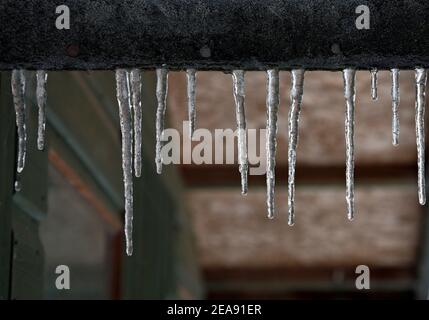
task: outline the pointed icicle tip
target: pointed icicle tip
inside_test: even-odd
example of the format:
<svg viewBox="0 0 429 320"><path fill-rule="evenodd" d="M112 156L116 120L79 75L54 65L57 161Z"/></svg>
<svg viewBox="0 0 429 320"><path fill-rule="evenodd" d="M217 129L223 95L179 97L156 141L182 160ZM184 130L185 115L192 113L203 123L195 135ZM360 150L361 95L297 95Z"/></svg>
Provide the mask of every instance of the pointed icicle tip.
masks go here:
<svg viewBox="0 0 429 320"><path fill-rule="evenodd" d="M162 157L161 153L162 149L162 137L164 129L164 125L166 108L166 103L168 88L168 69L164 68L158 68L156 71L157 78L156 93L158 106L156 116L156 158L155 158L157 173L160 174L162 173Z"/></svg>
<svg viewBox="0 0 429 320"><path fill-rule="evenodd" d="M350 68L343 70L344 90L344 96L346 101L345 124L346 157L346 192L347 214L349 220L354 220L354 120L355 98L355 79L356 71Z"/></svg>
<svg viewBox="0 0 429 320"><path fill-rule="evenodd" d="M377 88L378 84L378 72L377 68L373 68L370 72L371 76L371 97L373 101L379 100L378 99L378 92Z"/></svg>
<svg viewBox="0 0 429 320"><path fill-rule="evenodd" d="M276 69L267 70L267 97L266 101L267 109L267 120L266 143L267 169L266 177L267 183L267 200L268 218L273 220L275 213L275 203L274 199L275 193L275 167L276 145L277 121L278 117L279 97L279 71Z"/></svg>
<svg viewBox="0 0 429 320"><path fill-rule="evenodd" d="M288 130L288 139L289 143L288 152L288 222L289 226L293 226L295 223L295 178L296 156L299 134L299 119L301 108L303 94L304 76L304 69L294 69L291 73L292 82L291 93L290 92L291 105L289 113Z"/></svg>
<svg viewBox="0 0 429 320"><path fill-rule="evenodd" d="M20 177L18 176L14 184L14 188L15 192L20 192L22 189L22 185L20 179Z"/></svg>
<svg viewBox="0 0 429 320"><path fill-rule="evenodd" d="M246 195L248 191L248 163L247 140L247 132L245 112L245 74L243 70L234 70L232 74L233 82L233 94L235 102L236 110L236 119L238 134L238 151L239 171L241 175L241 191L242 195Z"/></svg>
<svg viewBox="0 0 429 320"><path fill-rule="evenodd" d="M122 144L122 163L124 187L125 207L125 227L126 251L128 255L132 255L133 241L132 235L133 227L133 192L132 151L132 121L130 96L129 77L129 72L124 69L116 69L116 90L119 109Z"/></svg>

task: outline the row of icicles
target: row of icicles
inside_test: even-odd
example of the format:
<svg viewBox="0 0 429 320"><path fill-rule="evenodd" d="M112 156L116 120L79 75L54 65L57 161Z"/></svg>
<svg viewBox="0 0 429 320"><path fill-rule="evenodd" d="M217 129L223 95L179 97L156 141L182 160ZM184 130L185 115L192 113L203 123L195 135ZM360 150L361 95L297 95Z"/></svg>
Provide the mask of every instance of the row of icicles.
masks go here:
<svg viewBox="0 0 429 320"><path fill-rule="evenodd" d="M142 133L142 115L141 96L142 82L140 69L116 69L116 84L122 139L122 165L124 181L126 253L132 256L133 248L132 236L133 208L133 167L136 178L141 176L142 160L141 155ZM275 213L274 200L276 140L279 99L279 69L267 70L267 135L266 140L267 162L267 198L268 218L273 219ZM299 118L303 94L304 80L304 69L295 69L291 71L292 80L291 97L291 107L289 113L288 135L289 139L288 158L288 223L293 226L295 219L294 205L295 193L295 173ZM346 192L347 214L351 221L354 217L354 120L355 98L355 81L356 69L343 69L344 93L346 103L345 124L346 159ZM233 92L236 108L236 119L238 131L238 159L241 176L241 191L243 195L247 194L248 186L248 165L245 108L245 72L241 70L232 70ZM416 87L416 133L418 164L418 195L421 206L426 203L425 182L425 140L424 131L425 93L427 78L427 71L418 67L415 71ZM25 70L13 70L11 84L16 115L18 142L17 173L21 173L24 168L26 151L25 96ZM161 154L168 87L168 69L160 68L156 70L157 79L156 94L158 104L156 118L156 169L158 174L162 173L162 159ZM37 81L38 127L37 147L43 151L45 142L46 106L47 95L46 91L47 71L39 70L36 74ZM392 144L399 145L399 69L392 69ZM188 113L190 125L189 132L191 138L195 129L196 113L196 69L187 69L187 79ZM371 74L371 95L373 100L377 100L377 69L372 69Z"/></svg>

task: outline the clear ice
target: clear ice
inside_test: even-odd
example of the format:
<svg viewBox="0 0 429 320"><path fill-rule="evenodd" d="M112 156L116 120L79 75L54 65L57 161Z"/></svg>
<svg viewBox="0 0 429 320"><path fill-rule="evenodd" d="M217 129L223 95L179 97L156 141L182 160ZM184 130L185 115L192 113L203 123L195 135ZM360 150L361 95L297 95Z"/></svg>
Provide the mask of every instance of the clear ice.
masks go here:
<svg viewBox="0 0 429 320"><path fill-rule="evenodd" d="M142 147L142 116L141 93L142 83L140 70L137 68L133 68L130 73L130 85L131 89L132 105L134 112L134 170L136 178L141 176L142 157L141 153Z"/></svg>
<svg viewBox="0 0 429 320"><path fill-rule="evenodd" d="M16 116L16 120L18 140L18 151L17 168L17 172L20 173L23 171L25 165L26 151L27 140L26 125L26 118L25 114L26 110L25 97L25 83L26 81L25 70L20 69L20 70L12 70L11 83L14 105Z"/></svg>
<svg viewBox="0 0 429 320"><path fill-rule="evenodd" d="M275 207L274 201L275 189L275 167L276 145L277 122L279 103L279 71L276 69L267 70L268 79L267 84L267 97L266 101L267 107L267 134L266 144L267 166L266 181L267 179L267 200L268 216L270 219L274 219Z"/></svg>
<svg viewBox="0 0 429 320"><path fill-rule="evenodd" d="M189 130L189 135L192 140L193 131L194 132L195 131L196 113L196 70L194 69L188 69L186 70L187 78L187 90L188 108Z"/></svg>
<svg viewBox="0 0 429 320"><path fill-rule="evenodd" d="M246 125L245 110L245 78L243 70L235 70L232 72L233 84L233 92L236 108L236 118L238 133L238 152L239 170L241 174L241 194L246 195L248 191L248 164L247 141Z"/></svg>
<svg viewBox="0 0 429 320"><path fill-rule="evenodd" d="M415 103L416 114L415 118L416 124L416 140L417 144L418 164L418 191L419 203L423 206L426 202L425 172L425 130L424 126L425 108L425 96L427 77L427 73L425 69L421 68L417 68L415 73L416 83L416 105Z"/></svg>
<svg viewBox="0 0 429 320"><path fill-rule="evenodd" d="M14 184L14 188L15 192L20 192L22 189L22 184L20 180L20 175L18 174L16 178L16 180Z"/></svg>
<svg viewBox="0 0 429 320"><path fill-rule="evenodd" d="M128 72L124 69L116 69L116 84L117 98L119 107L120 123L122 138L122 162L124 186L125 204L125 226L126 248L126 252L128 256L132 256L133 248L132 234L133 224L133 183L132 160L132 126L131 103L130 99L129 76Z"/></svg>
<svg viewBox="0 0 429 320"><path fill-rule="evenodd" d="M399 118L399 114L398 114L400 98L399 91L399 69L391 69L392 85L392 89L391 93L392 99L392 144L396 147L399 143L399 135L400 131Z"/></svg>
<svg viewBox="0 0 429 320"><path fill-rule="evenodd" d="M296 153L299 135L299 117L301 109L302 99L303 95L304 73L304 69L296 69L291 71L292 85L290 97L291 99L291 107L289 113L288 136L289 143L288 154L288 208L289 212L288 219L288 223L291 227L295 222L295 210L294 206L295 200L295 177L296 157Z"/></svg>
<svg viewBox="0 0 429 320"><path fill-rule="evenodd" d="M160 68L156 70L157 78L156 95L158 104L156 116L156 160L155 158L157 173L162 174L162 159L161 155L162 143L162 136L164 129L164 123L166 107L166 103L168 88L168 70L165 68Z"/></svg>
<svg viewBox="0 0 429 320"><path fill-rule="evenodd" d="M348 219L353 221L354 217L354 119L355 97L355 77L356 71L353 69L343 69L344 89L344 96L346 101L345 124L346 157L346 196Z"/></svg>
<svg viewBox="0 0 429 320"><path fill-rule="evenodd" d="M378 71L375 67L374 69L372 69L370 73L371 73L371 94L372 100L376 101L378 98L377 86L378 78Z"/></svg>
<svg viewBox="0 0 429 320"><path fill-rule="evenodd" d="M43 150L45 145L45 140L46 118L46 108L47 96L46 87L47 79L48 75L46 71L42 70L38 70L36 73L37 84L36 93L38 108L38 131L37 144L38 150Z"/></svg>

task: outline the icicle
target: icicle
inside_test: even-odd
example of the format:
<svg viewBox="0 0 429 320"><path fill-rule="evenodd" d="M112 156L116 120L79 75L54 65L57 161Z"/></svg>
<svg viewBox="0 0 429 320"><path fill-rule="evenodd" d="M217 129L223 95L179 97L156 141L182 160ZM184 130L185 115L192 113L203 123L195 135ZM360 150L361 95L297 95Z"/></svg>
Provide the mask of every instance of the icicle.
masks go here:
<svg viewBox="0 0 429 320"><path fill-rule="evenodd" d="M187 69L187 89L188 107L189 129L189 135L192 140L193 133L195 129L196 115L196 70L194 69Z"/></svg>
<svg viewBox="0 0 429 320"><path fill-rule="evenodd" d="M20 173L23 171L25 165L26 151L27 140L25 112L26 111L25 96L25 85L26 79L24 70L13 70L12 73L11 84L14 104L16 116L16 120L18 139L18 151L17 168L17 172Z"/></svg>
<svg viewBox="0 0 429 320"><path fill-rule="evenodd" d="M46 116L46 104L47 98L46 85L48 76L46 71L42 70L38 70L36 74L37 84L36 94L37 98L38 110L38 133L37 144L38 150L43 150L45 145L45 138Z"/></svg>
<svg viewBox="0 0 429 320"><path fill-rule="evenodd" d="M162 136L164 128L164 122L166 107L166 103L168 87L168 70L165 68L160 68L156 70L157 78L156 94L158 103L156 118L156 160L155 158L157 173L162 174L162 159L161 155L162 141Z"/></svg>
<svg viewBox="0 0 429 320"><path fill-rule="evenodd" d="M346 100L345 127L346 151L346 197L348 216L349 220L354 220L354 119L355 97L355 69L346 69L343 71L344 87L344 95Z"/></svg>
<svg viewBox="0 0 429 320"><path fill-rule="evenodd" d="M425 103L425 96L427 77L427 73L425 69L421 68L417 68L415 76L416 80L416 103L415 107L416 111L416 139L417 143L418 163L418 189L419 203L423 206L426 202L425 172L425 130L424 125Z"/></svg>
<svg viewBox="0 0 429 320"><path fill-rule="evenodd" d="M133 249L132 235L133 223L133 185L132 162L132 136L130 92L128 71L124 69L117 69L116 72L117 97L119 108L121 132L122 134L122 163L124 182L125 206L125 226L126 248L127 255L132 255Z"/></svg>
<svg viewBox="0 0 429 320"><path fill-rule="evenodd" d="M399 135L400 131L399 118L398 112L400 99L399 92L399 69L391 69L392 83L392 89L391 93L392 99L392 144L396 147L399 143Z"/></svg>
<svg viewBox="0 0 429 320"><path fill-rule="evenodd" d="M20 179L21 179L19 174L17 174L16 180L14 186L15 192L20 192L22 189L22 184Z"/></svg>
<svg viewBox="0 0 429 320"><path fill-rule="evenodd" d="M292 78L291 101L291 106L289 114L289 126L288 124L289 131L288 138L289 142L288 155L288 166L289 170L288 183L288 201L289 213L288 222L290 226L294 225L295 219L294 207L295 193L295 177L296 155L299 133L299 118L303 93L304 73L304 69L296 69L291 71Z"/></svg>
<svg viewBox="0 0 429 320"><path fill-rule="evenodd" d="M246 124L245 111L245 107L244 103L245 97L245 78L243 70L234 70L232 74L233 82L233 91L236 108L236 118L238 133L238 152L239 170L241 174L241 183L242 189L241 193L246 196L248 189L248 165L247 142Z"/></svg>
<svg viewBox="0 0 429 320"><path fill-rule="evenodd" d="M267 198L268 216L270 219L274 218L275 207L274 204L275 178L275 166L276 144L277 122L277 118L279 103L279 71L275 69L267 70L268 79L267 86L267 102L266 100L267 108L267 137L266 141L267 161Z"/></svg>
<svg viewBox="0 0 429 320"><path fill-rule="evenodd" d="M142 85L141 78L141 71L137 68L131 69L130 78L130 83L132 98L132 104L134 112L134 169L136 178L141 176L142 155L141 157L142 139L142 117L141 94L141 89Z"/></svg>
<svg viewBox="0 0 429 320"><path fill-rule="evenodd" d="M378 98L377 86L378 78L378 70L375 68L371 70L371 94L372 100L376 101Z"/></svg>

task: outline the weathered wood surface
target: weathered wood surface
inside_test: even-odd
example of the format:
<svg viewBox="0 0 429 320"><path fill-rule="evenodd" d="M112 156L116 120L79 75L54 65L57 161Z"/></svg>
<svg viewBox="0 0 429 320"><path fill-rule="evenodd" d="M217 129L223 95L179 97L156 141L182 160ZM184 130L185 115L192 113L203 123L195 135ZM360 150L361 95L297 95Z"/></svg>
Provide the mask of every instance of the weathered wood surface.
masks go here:
<svg viewBox="0 0 429 320"><path fill-rule="evenodd" d="M401 71L400 80L401 99L399 112L401 124L400 143L399 147L393 147L391 141L391 99L390 92L391 84L390 73L379 72L378 91L380 100L373 102L370 96L370 72L357 72L357 83L355 141L356 149L355 153L357 165L401 165L415 162L416 156L414 116L415 89L414 84L414 73L410 71ZM297 160L297 166L343 166L345 159L344 124L345 105L343 94L343 80L340 72L307 72L305 80L303 104L300 120L300 133ZM198 72L197 77L197 128L205 128L210 130L226 128L236 129L231 75L215 72ZM266 76L264 72L247 72L246 77L246 114L248 128L266 128ZM184 73L170 73L169 104L167 111L172 127L182 130L182 121L187 120L186 87L186 78ZM287 119L290 106L290 72L280 72L280 96L277 163L283 165L287 164Z"/></svg>
<svg viewBox="0 0 429 320"><path fill-rule="evenodd" d="M197 166L181 166L190 189L186 198L192 209L192 217L196 231L200 260L212 287L221 292L243 274L245 283L259 278L263 287L271 276L274 283L281 277L288 276L288 284L294 281L301 289L304 282L313 277L331 280L333 270L346 269L353 273L357 264L366 264L385 279L408 279L408 289L414 276L408 273L402 278L385 270L413 270L419 260L419 238L421 234L422 210L417 201L416 179L416 150L414 116L415 89L413 71L402 71L400 78L401 101L400 106L401 133L399 147L393 147L391 141L391 81L389 72L379 72L378 101L371 101L369 72L357 72L357 81L355 154L356 158L356 221L349 223L346 218L344 179L345 152L343 79L340 72L306 72L303 105L300 121L300 139L298 148L297 173L296 225L292 228L287 226L287 120L290 103L290 72L281 72L277 164L277 179L276 200L278 217L273 221L266 219L265 176L250 176L250 194L244 198L239 194L239 175L237 165ZM197 78L197 128L214 129L236 129L231 75L215 72L199 72ZM262 72L247 72L246 77L246 114L249 128L264 129L266 124L266 75ZM182 121L187 121L186 78L184 73L170 73L168 114L172 127L182 130ZM269 292L269 284L264 292ZM240 285L233 287L239 290Z"/></svg>
<svg viewBox="0 0 429 320"><path fill-rule="evenodd" d="M192 216L197 234L200 262L207 268L249 268L312 267L323 269L325 267L347 267L365 264L372 268L393 267L410 267L414 265L417 254L421 213L417 200L415 186L411 185L397 186L382 185L378 186L366 186L356 189L356 219L352 222L347 221L343 187L307 188L298 186L296 202L296 224L293 228L287 226L287 201L285 188L277 188L276 193L278 216L272 221L266 218L265 193L262 189L250 189L249 195L245 198L240 195L239 189L210 189L189 191L186 198L192 209Z"/></svg>

